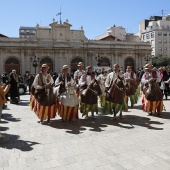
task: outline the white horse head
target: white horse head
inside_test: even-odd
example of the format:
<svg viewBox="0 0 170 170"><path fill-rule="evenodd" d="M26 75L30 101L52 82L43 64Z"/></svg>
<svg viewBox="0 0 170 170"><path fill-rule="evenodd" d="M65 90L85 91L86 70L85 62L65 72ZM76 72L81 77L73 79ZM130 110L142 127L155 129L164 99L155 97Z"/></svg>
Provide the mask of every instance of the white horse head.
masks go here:
<svg viewBox="0 0 170 170"><path fill-rule="evenodd" d="M102 93L102 96L105 96L106 95L105 88L105 81L101 80L103 79L98 79L99 85L101 89Z"/></svg>
<svg viewBox="0 0 170 170"><path fill-rule="evenodd" d="M53 92L57 97L59 94L59 86L55 87L53 87Z"/></svg>
<svg viewBox="0 0 170 170"><path fill-rule="evenodd" d="M75 91L75 86L76 85L72 84L68 86L66 91L60 94L59 96L59 100L63 105L73 107L77 106L79 103L78 97L76 96Z"/></svg>

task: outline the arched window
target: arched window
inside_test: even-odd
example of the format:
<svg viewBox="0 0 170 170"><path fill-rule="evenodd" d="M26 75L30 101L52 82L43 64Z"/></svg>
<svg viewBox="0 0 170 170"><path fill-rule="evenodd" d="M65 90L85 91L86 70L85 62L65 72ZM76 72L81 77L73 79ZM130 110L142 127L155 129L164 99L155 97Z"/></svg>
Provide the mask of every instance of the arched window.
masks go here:
<svg viewBox="0 0 170 170"><path fill-rule="evenodd" d="M110 68L110 60L108 58L104 57L102 57L102 60L100 64L102 65L100 66L109 66Z"/></svg>
<svg viewBox="0 0 170 170"><path fill-rule="evenodd" d="M135 68L135 63L133 58L129 57L125 59L124 66L125 66L124 71L126 71L127 66L131 66L134 70Z"/></svg>
<svg viewBox="0 0 170 170"><path fill-rule="evenodd" d="M6 60L5 64L19 64L19 61L15 58L10 58Z"/></svg>
<svg viewBox="0 0 170 170"><path fill-rule="evenodd" d="M16 70L17 74L20 74L20 64L19 60L13 57L12 57L8 59L7 59L4 66L6 68L4 69L6 73L7 72L10 73L14 68Z"/></svg>
<svg viewBox="0 0 170 170"><path fill-rule="evenodd" d="M71 71L71 72L75 72L77 70L77 66L79 62L83 62L83 60L81 58L77 57L75 58L73 58L70 65Z"/></svg>
<svg viewBox="0 0 170 170"><path fill-rule="evenodd" d="M52 72L53 70L53 64L52 60L48 57L44 58L40 61L40 68L42 64L47 64L49 67L49 72Z"/></svg>

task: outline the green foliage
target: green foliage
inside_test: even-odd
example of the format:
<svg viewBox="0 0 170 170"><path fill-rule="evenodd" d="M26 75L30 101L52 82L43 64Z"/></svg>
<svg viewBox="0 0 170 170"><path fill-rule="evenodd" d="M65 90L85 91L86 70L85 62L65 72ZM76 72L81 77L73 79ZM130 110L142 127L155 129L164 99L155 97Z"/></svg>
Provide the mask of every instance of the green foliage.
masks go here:
<svg viewBox="0 0 170 170"><path fill-rule="evenodd" d="M153 57L152 59L152 63L154 67L157 67L166 66L170 65L170 57L164 56L160 56L156 57Z"/></svg>

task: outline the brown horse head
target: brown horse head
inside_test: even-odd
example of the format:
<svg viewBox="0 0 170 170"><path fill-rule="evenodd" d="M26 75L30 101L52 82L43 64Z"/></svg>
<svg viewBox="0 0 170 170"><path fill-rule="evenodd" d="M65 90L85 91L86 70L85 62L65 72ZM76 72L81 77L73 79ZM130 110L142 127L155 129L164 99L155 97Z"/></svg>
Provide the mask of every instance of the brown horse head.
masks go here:
<svg viewBox="0 0 170 170"><path fill-rule="evenodd" d="M49 90L49 94L46 93L48 92L44 89L42 89L36 90L36 91L34 95L37 100L38 101L40 105L45 106L51 106L56 103L56 98L58 97L54 94L53 89L54 88L50 88Z"/></svg>
<svg viewBox="0 0 170 170"><path fill-rule="evenodd" d="M125 86L126 90L126 95L129 96L134 94L135 93L138 86L139 85L135 84L137 83L132 80L128 81L130 82L127 82Z"/></svg>
<svg viewBox="0 0 170 170"><path fill-rule="evenodd" d="M95 79L93 81L92 79L91 85L92 83L92 88L95 92L96 90L96 95L99 96L102 94L101 87L100 89L99 81ZM90 88L90 85L89 86Z"/></svg>
<svg viewBox="0 0 170 170"><path fill-rule="evenodd" d="M95 78L94 80L92 80L90 84L89 84L87 88L82 91L81 98L82 103L93 104L97 104L97 96L101 95L102 93L99 83Z"/></svg>
<svg viewBox="0 0 170 170"><path fill-rule="evenodd" d="M125 95L125 87L123 82L123 78L122 80L118 75L118 79L117 77L114 82L113 81L110 87L110 88L106 94L106 100L109 101L113 102L114 103L121 103L119 104L123 103Z"/></svg>
<svg viewBox="0 0 170 170"><path fill-rule="evenodd" d="M161 101L163 98L163 94L161 90L158 81L157 83L155 78L153 78L149 80L148 84L144 86L143 91L144 95L145 93L145 98L150 101Z"/></svg>

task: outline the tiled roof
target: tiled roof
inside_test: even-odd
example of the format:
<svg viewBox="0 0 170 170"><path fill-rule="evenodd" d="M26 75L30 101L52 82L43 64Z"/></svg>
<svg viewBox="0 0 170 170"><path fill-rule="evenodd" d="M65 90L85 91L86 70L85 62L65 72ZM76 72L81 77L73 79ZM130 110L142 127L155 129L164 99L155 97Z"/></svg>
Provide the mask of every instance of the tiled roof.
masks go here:
<svg viewBox="0 0 170 170"><path fill-rule="evenodd" d="M0 37L8 37L2 34L0 34Z"/></svg>

